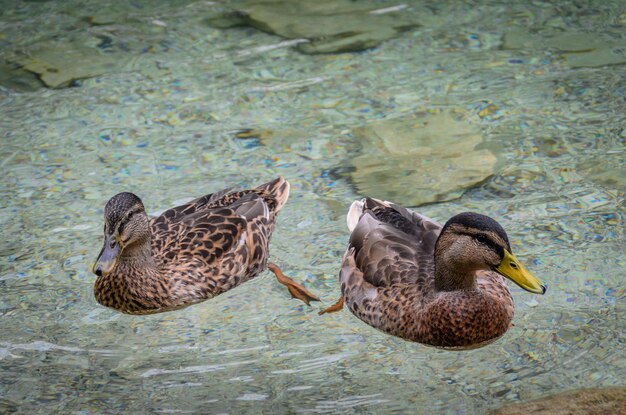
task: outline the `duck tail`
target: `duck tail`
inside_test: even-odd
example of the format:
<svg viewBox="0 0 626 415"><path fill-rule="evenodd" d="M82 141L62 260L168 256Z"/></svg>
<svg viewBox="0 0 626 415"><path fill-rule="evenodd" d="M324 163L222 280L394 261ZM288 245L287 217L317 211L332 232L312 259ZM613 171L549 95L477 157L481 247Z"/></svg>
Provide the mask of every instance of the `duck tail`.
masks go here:
<svg viewBox="0 0 626 415"><path fill-rule="evenodd" d="M355 200L352 204L347 215L347 226L351 232L355 229L361 218L365 212L372 209L377 206L389 207L390 206L389 202L383 201L368 197L366 197L360 200Z"/></svg>
<svg viewBox="0 0 626 415"><path fill-rule="evenodd" d="M355 229L363 213L364 205L364 200L355 200L351 205L348 212L346 219L347 221L347 225L351 233Z"/></svg>
<svg viewBox="0 0 626 415"><path fill-rule="evenodd" d="M289 198L290 188L290 183L281 176L278 177L278 178L270 182L258 186L255 190L257 190L268 193L274 197L276 201L276 206L274 210L274 214L280 211Z"/></svg>

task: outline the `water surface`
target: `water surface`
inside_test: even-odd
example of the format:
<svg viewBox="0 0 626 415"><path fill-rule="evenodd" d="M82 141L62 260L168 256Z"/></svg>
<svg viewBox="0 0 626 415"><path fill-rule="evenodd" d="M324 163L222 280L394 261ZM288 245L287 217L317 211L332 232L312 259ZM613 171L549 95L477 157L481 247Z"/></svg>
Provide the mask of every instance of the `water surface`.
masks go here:
<svg viewBox="0 0 626 415"><path fill-rule="evenodd" d="M626 18L623 1L593 1L581 6L572 3L440 2L435 6L410 1L404 10L422 24L366 52L304 55L286 40L251 28L217 29L205 23L229 2L96 2L70 1L4 3L0 17L0 57L9 61L43 41L63 45L93 41L104 51L121 57L116 69L62 89L36 88L28 93L0 87L0 162L3 174L0 191L0 412L41 413L480 413L507 404L569 389L624 384L624 162L626 70L623 65L575 66L560 49L548 45L503 49L502 38L513 27L544 38L559 33L582 32L602 42L624 41ZM183 310L152 316L126 316L100 306L93 299L90 267L101 247L103 206L111 195L123 190L136 192L153 214L188 198L231 186L250 186L283 174L293 184L290 201L281 213L272 245L273 260L330 304L338 295L337 271L348 236L344 216L351 201L360 196L344 174L349 160L363 150L350 130L384 118L451 109L479 128L485 144L499 159L493 175L455 200L422 206L418 210L441 221L463 210L479 211L497 219L507 230L517 256L550 287L546 296L534 296L512 286L516 307L515 325L499 342L467 353L442 351L387 336L362 323L347 311L319 318L317 305L310 308L293 299L268 273L210 301ZM236 138L243 128L260 130L257 138ZM96 15L109 22L94 26L86 17Z"/></svg>

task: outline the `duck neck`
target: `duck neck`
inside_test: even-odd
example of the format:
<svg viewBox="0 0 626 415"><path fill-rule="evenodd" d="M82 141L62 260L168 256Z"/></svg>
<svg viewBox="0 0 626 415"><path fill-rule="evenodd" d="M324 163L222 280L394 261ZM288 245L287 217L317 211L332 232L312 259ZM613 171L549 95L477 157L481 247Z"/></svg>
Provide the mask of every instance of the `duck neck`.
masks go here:
<svg viewBox="0 0 626 415"><path fill-rule="evenodd" d="M147 240L125 247L117 262L113 272L105 276L98 277L94 290L97 301L103 305L116 309L125 313L136 314L142 314L148 312L154 312L165 307L168 296L168 286L159 283L160 269L152 256L150 240Z"/></svg>
<svg viewBox="0 0 626 415"><path fill-rule="evenodd" d="M157 269L156 263L152 255L150 239L146 239L125 248L119 258L119 262L122 267L126 269L134 269L142 271L136 274L138 275L147 275L151 274L151 271L156 271Z"/></svg>
<svg viewBox="0 0 626 415"><path fill-rule="evenodd" d="M143 286L149 281L158 277L159 269L152 255L152 249L150 245L150 239L136 243L125 248L121 255L117 266L119 273L123 278L126 286L133 291L137 288Z"/></svg>
<svg viewBox="0 0 626 415"><path fill-rule="evenodd" d="M447 261L445 259L435 262L435 287L437 291L447 291L470 290L476 287L476 270L472 269L468 269L452 261Z"/></svg>

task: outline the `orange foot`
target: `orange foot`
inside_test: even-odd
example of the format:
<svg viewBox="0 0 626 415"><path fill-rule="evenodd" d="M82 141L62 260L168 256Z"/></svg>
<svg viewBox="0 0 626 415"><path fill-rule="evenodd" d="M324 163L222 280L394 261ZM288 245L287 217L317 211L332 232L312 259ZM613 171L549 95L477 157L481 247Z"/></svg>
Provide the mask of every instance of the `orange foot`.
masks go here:
<svg viewBox="0 0 626 415"><path fill-rule="evenodd" d="M287 287L289 291L293 298L297 298L304 302L305 304L310 305L310 301L320 301L320 299L316 296L310 292L303 286L297 283L290 278L284 275L277 265L273 263L268 263L268 269L275 274L276 277L279 282Z"/></svg>
<svg viewBox="0 0 626 415"><path fill-rule="evenodd" d="M337 301L336 303L325 309L318 312L319 315L324 315L322 314L337 312L341 310L342 310L344 303L344 299L342 295Z"/></svg>

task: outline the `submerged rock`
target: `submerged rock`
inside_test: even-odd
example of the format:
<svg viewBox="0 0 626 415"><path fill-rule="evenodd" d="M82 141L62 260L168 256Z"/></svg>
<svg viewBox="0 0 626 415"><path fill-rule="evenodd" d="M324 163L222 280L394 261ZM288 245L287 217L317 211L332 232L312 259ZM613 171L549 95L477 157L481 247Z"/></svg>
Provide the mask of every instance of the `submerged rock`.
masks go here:
<svg viewBox="0 0 626 415"><path fill-rule="evenodd" d="M62 42L44 41L35 44L32 49L15 57L14 61L24 69L37 75L45 85L51 88L61 88L71 86L74 81L98 76L115 71L119 71L121 67L128 58L123 58L118 54L102 52L98 47L86 44L95 40L90 35L73 39L66 39Z"/></svg>
<svg viewBox="0 0 626 415"><path fill-rule="evenodd" d="M479 129L474 125L467 122L458 120L449 112L421 113L406 117L375 122L353 130L354 136L362 146L362 153L350 161L352 168L349 176L359 193L409 206L415 206L433 202L449 200L460 197L465 190L480 183L493 174L496 158L489 150L475 148L483 141Z"/></svg>
<svg viewBox="0 0 626 415"><path fill-rule="evenodd" d="M593 67L626 63L626 41L608 41L593 33L569 32L544 35L532 34L520 29L513 29L506 32L503 37L502 48L507 49L551 48L560 51L567 62L572 68L583 67Z"/></svg>
<svg viewBox="0 0 626 415"><path fill-rule="evenodd" d="M98 14L92 15L85 17L85 20L89 23L95 26L103 26L115 24L120 22L121 18L118 14L116 14L111 11L102 11Z"/></svg>
<svg viewBox="0 0 626 415"><path fill-rule="evenodd" d="M311 1L305 0L250 0L241 2L236 10L210 20L209 23L216 27L223 28L238 26L252 26L262 31L289 39L306 39L310 41L296 46L300 51L307 54L359 51L377 46L383 41L394 37L399 33L418 26L416 22L401 11L408 6L402 4L387 2L383 3L370 1L326 0Z"/></svg>
<svg viewBox="0 0 626 415"><path fill-rule="evenodd" d="M509 405L489 413L491 415L623 415L626 411L626 387L608 387L600 389L583 389L565 392L541 398L527 402Z"/></svg>
<svg viewBox="0 0 626 415"><path fill-rule="evenodd" d="M626 175L624 175L623 158L606 156L599 160L595 159L583 161L577 164L576 168L579 173L583 176L594 182L606 187L610 189L614 189L620 191L626 191Z"/></svg>
<svg viewBox="0 0 626 415"><path fill-rule="evenodd" d="M566 53L564 56L570 66L574 68L581 67L593 67L622 64L626 63L626 43L623 44L611 46L600 49L596 49L580 53Z"/></svg>
<svg viewBox="0 0 626 415"><path fill-rule="evenodd" d="M22 68L18 65L0 60L0 85L15 91L24 92L31 92L43 88L44 84L40 81L36 75Z"/></svg>

